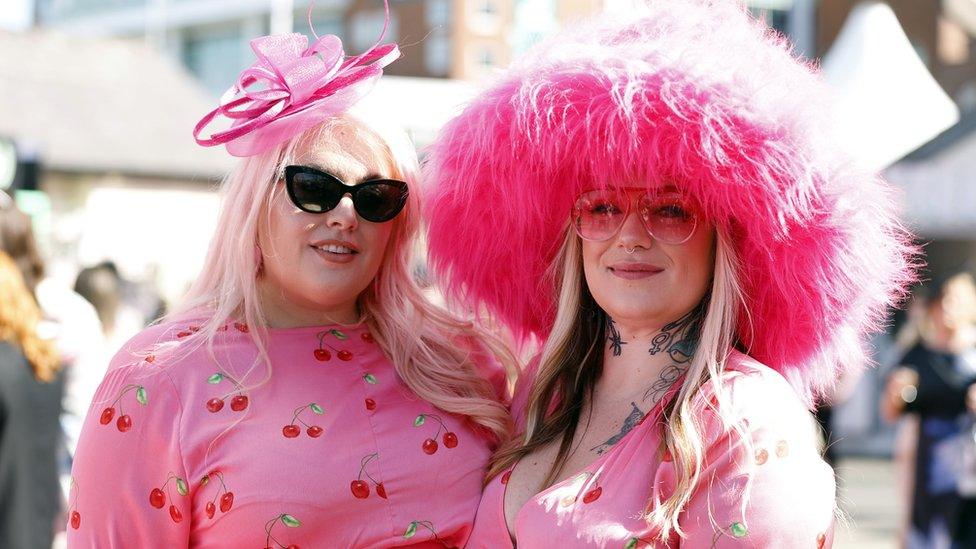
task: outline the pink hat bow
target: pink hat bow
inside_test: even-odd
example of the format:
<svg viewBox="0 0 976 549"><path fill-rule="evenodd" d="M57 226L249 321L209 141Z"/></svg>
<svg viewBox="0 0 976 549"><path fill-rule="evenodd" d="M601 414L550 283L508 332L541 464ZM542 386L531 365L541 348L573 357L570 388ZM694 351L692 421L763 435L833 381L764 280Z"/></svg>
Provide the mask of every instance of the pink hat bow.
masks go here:
<svg viewBox="0 0 976 549"><path fill-rule="evenodd" d="M259 37L250 42L258 61L241 73L236 84L225 92L218 107L203 117L194 127L194 138L202 147L225 144L230 155L241 157L259 154L333 116L346 110L368 93L381 75L384 68L401 55L396 44L380 44L389 24L388 7L387 19L380 38L375 45L361 55L346 59L340 39L332 34L319 37L309 48L307 36L298 33ZM223 116L234 121L229 129L213 133L209 138L200 135L217 116Z"/></svg>

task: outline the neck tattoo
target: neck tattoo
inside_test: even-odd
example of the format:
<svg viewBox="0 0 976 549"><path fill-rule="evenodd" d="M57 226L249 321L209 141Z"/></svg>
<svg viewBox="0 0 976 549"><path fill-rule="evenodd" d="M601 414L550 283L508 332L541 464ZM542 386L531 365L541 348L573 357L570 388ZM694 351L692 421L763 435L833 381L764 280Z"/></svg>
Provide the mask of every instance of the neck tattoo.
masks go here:
<svg viewBox="0 0 976 549"><path fill-rule="evenodd" d="M707 297L694 309L679 319L664 326L661 331L652 340L648 353L653 356L663 352L667 353L671 363L664 367L656 380L645 390L640 404L650 410L664 397L667 392L687 369L694 354L697 349L704 312L707 302ZM647 412L637 403L631 402L631 409L619 431L604 442L590 450L600 456L611 448L645 418ZM624 342L612 319L609 319L609 348L614 356L620 356Z"/></svg>
<svg viewBox="0 0 976 549"><path fill-rule="evenodd" d="M620 356L622 351L622 345L628 344L622 340L620 333L616 328L615 323L612 319L608 319L608 324L610 332L609 340L610 342L610 348L613 356Z"/></svg>

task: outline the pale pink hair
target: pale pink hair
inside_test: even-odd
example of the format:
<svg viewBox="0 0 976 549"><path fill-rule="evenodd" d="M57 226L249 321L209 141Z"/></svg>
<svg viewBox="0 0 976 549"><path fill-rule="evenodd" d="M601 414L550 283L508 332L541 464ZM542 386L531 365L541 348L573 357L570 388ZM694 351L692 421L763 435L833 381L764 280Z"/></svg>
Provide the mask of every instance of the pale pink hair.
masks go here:
<svg viewBox="0 0 976 549"><path fill-rule="evenodd" d="M403 212L393 221L394 228L378 274L358 300L363 319L393 363L401 379L419 397L445 411L466 416L501 440L511 431L511 419L491 384L485 378L485 365L496 357L508 366L513 362L503 346L468 322L461 321L426 300L412 277L413 255L421 217L417 157L412 144L402 131L368 118L365 113L351 113L333 118L261 154L243 158L222 184L223 206L202 270L182 304L167 318L167 323L194 321L198 330L178 345L187 352L204 344L209 349L222 326L243 320L259 352L259 359L244 372L233 372L244 380L245 388L253 388L267 381L272 373L266 350L267 325L257 295L257 281L260 258L258 247L259 216L266 215L284 166L294 162L303 145L323 139L337 125L350 126L369 143L379 143L374 152L393 166L394 176L405 180L412 190ZM249 374L264 365L266 374L258 381Z"/></svg>

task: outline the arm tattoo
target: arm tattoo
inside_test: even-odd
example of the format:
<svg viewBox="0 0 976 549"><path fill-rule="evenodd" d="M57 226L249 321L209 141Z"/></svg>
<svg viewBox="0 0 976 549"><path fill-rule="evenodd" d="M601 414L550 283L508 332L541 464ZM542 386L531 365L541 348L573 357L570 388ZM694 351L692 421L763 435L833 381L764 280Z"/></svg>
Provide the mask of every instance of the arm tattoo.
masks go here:
<svg viewBox="0 0 976 549"><path fill-rule="evenodd" d="M616 328L613 319L608 319L608 323L610 331L609 342L610 340L610 347L613 356L620 356L622 351L622 345L626 345L628 343L623 341L619 332Z"/></svg>
<svg viewBox="0 0 976 549"><path fill-rule="evenodd" d="M639 423L645 414L634 402L631 402L632 409L630 413L624 421L624 423L619 432L603 443L590 449L598 455L600 455L617 443Z"/></svg>

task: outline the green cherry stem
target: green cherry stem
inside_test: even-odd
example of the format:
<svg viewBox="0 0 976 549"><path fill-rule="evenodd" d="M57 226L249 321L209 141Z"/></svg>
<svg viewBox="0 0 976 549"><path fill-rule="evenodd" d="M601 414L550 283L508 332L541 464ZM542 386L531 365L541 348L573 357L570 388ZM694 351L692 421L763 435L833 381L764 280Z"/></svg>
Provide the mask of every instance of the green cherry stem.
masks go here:
<svg viewBox="0 0 976 549"><path fill-rule="evenodd" d="M125 394L134 389L138 390L143 387L139 385L130 384L125 386L119 394L117 398L112 402L111 406L115 406L122 398Z"/></svg>

